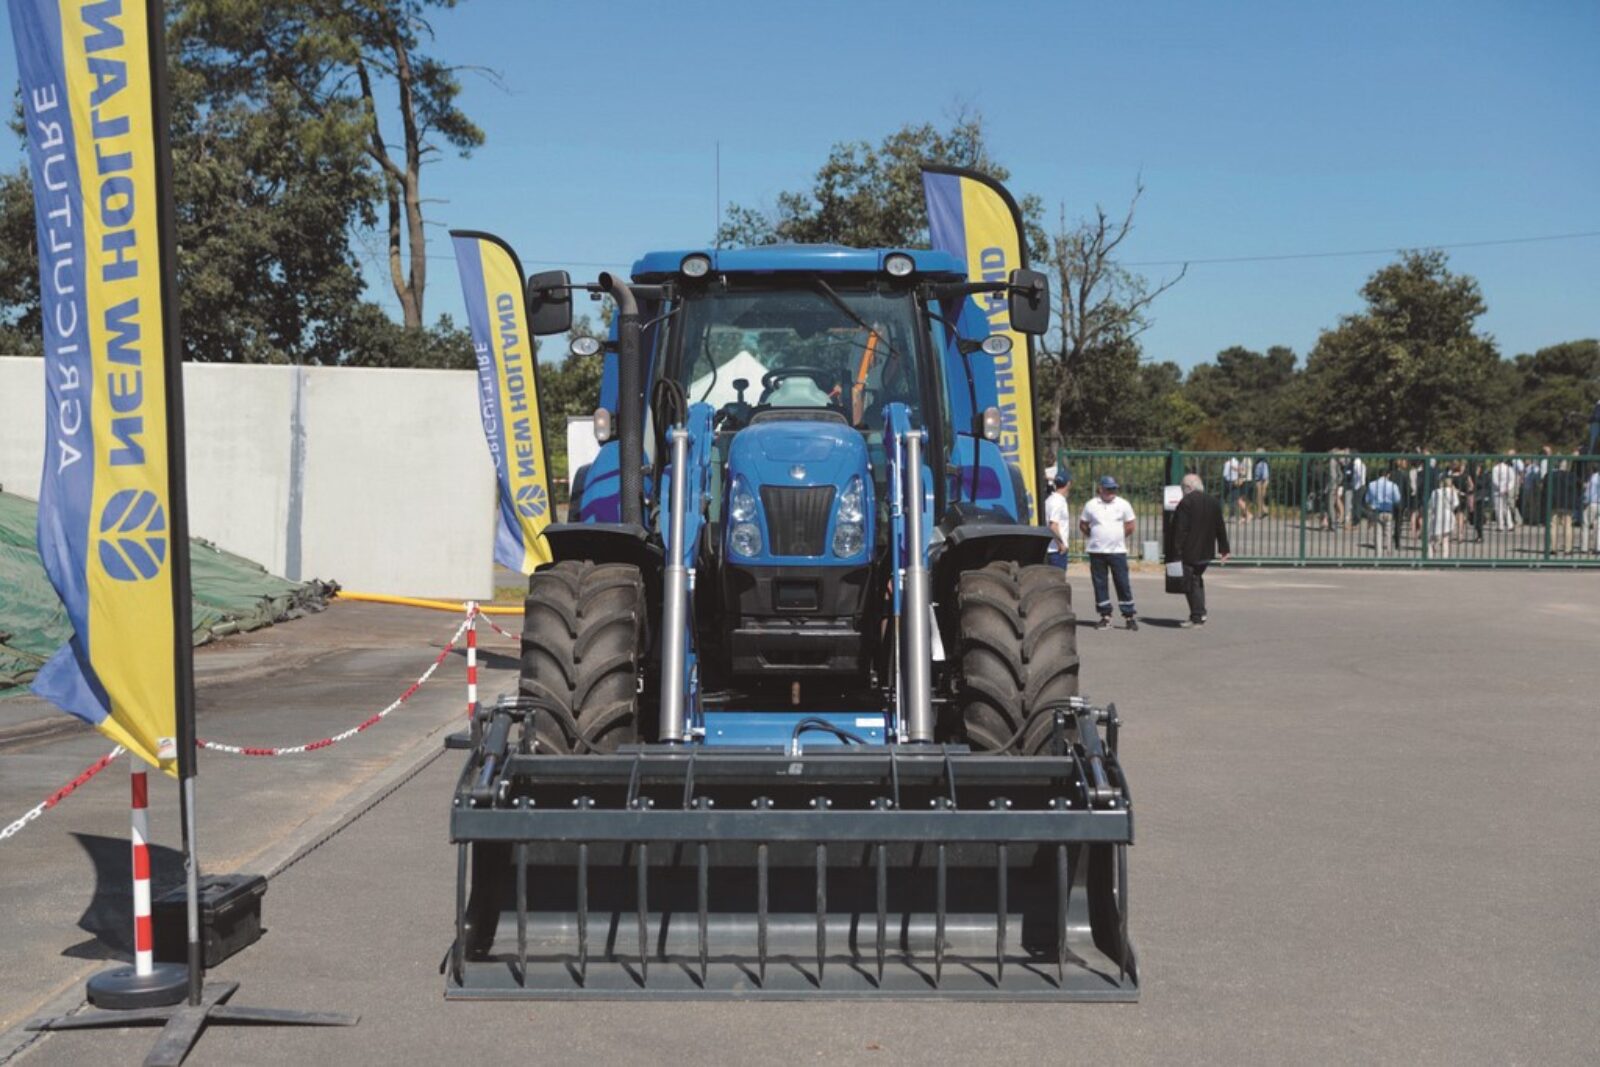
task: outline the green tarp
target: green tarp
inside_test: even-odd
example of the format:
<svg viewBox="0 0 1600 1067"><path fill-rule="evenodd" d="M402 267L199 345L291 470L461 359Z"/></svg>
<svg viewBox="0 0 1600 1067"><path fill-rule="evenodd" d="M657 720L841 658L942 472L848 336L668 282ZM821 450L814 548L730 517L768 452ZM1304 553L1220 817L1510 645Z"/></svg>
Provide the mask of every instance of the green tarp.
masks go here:
<svg viewBox="0 0 1600 1067"><path fill-rule="evenodd" d="M0 696L17 692L72 634L64 608L45 574L35 545L37 504L20 497L0 492ZM226 634L256 629L322 606L331 587L320 582L297 583L273 576L258 564L221 550L201 539L191 540L194 640L199 645Z"/></svg>

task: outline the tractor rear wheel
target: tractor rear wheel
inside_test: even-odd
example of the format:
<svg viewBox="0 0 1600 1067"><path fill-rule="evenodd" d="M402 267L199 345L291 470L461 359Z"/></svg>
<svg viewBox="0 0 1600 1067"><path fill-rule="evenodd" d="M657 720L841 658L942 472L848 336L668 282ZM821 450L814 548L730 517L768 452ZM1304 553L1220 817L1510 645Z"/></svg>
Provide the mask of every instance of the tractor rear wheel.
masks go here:
<svg viewBox="0 0 1600 1067"><path fill-rule="evenodd" d="M960 576L957 587L960 636L961 671L958 698L968 742L975 748L1032 754L1041 750L1050 737L1052 716L1041 711L1078 694L1079 670L1076 625L1069 588L1060 569L1043 565L1024 566L1011 562L995 562Z"/></svg>
<svg viewBox="0 0 1600 1067"><path fill-rule="evenodd" d="M638 677L645 632L646 601L643 579L637 566L566 561L539 570L530 578L523 629L519 685L521 694L541 701L534 733L541 752L614 752L619 745L638 741Z"/></svg>

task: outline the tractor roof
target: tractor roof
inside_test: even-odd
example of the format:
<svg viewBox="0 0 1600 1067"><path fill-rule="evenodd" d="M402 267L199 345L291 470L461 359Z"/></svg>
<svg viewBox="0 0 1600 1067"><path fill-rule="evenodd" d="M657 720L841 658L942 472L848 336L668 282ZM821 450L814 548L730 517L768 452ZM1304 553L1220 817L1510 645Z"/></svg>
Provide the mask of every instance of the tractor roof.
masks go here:
<svg viewBox="0 0 1600 1067"><path fill-rule="evenodd" d="M710 256L715 272L756 274L785 272L878 273L883 271L883 259L892 253L899 252L911 256L920 276L942 281L963 280L967 276L964 267L956 258L945 252L923 249L860 249L837 245L776 244L740 249L688 249L647 253L633 264L632 273L634 281L644 283L665 281L677 275L683 259L692 253Z"/></svg>

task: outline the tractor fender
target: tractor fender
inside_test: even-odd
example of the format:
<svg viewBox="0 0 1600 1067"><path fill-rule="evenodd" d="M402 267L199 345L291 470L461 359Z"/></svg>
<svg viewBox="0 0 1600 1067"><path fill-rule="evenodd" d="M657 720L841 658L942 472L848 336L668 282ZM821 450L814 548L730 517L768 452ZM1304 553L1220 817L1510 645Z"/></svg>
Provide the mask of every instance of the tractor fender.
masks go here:
<svg viewBox="0 0 1600 1067"><path fill-rule="evenodd" d="M1043 564L1053 536L1046 528L1006 523L980 523L968 522L947 530L943 540L935 544L930 555L931 585L942 637L947 648L956 647L955 621L956 586L962 574L979 569L992 562L1010 561L1022 565Z"/></svg>
<svg viewBox="0 0 1600 1067"><path fill-rule="evenodd" d="M637 566L646 577L659 573L662 567L662 553L660 547L650 542L647 529L637 524L584 522L551 524L542 531L552 551L554 562L585 561L596 563L623 563Z"/></svg>

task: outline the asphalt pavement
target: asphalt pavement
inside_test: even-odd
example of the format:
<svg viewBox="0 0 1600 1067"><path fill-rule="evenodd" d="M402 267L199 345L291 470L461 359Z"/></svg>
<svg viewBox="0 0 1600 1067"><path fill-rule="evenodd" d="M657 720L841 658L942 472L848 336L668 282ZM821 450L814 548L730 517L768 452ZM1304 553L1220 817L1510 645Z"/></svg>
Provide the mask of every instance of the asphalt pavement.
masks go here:
<svg viewBox="0 0 1600 1067"><path fill-rule="evenodd" d="M242 983L237 1003L360 1012L361 1024L345 1031L212 1027L189 1061L196 1064L498 1062L792 1061L1201 1063L1594 1063L1600 1058L1600 575L1577 573L1417 573L1235 569L1209 574L1210 625L1180 630L1181 599L1162 595L1158 577L1135 577L1145 622L1140 632L1079 630L1086 693L1118 703L1139 834L1131 856L1131 927L1143 964L1143 999L1136 1005L897 1004L445 1003L440 965L452 935L454 854L446 839L447 804L461 754L434 752L458 711L458 676L431 694L438 706L367 732L326 763L294 762L278 774L204 758L202 844L214 861L279 865L263 904L268 935L215 972ZM4 1005L55 993L87 934L76 922L94 881L76 834L126 834L125 787L96 781L0 851L0 887L9 906L0 915L0 944L31 946ZM348 637L367 630L370 647L331 650L292 668L201 688L221 734L224 690L240 703L227 726L269 743L310 724L282 722L270 711L336 704L353 714L408 683L450 628L445 619L374 611L362 627L340 609L289 628L335 621ZM28 1066L142 1058L154 1032L51 1034L16 1056ZM0 803L14 804L21 758L36 793L107 746L91 735L0 757ZM1075 565L1071 577L1079 603L1088 601L1086 575ZM501 659L486 691L510 680L511 661ZM175 843L170 816L156 827L158 843ZM30 986L45 960L67 961Z"/></svg>

